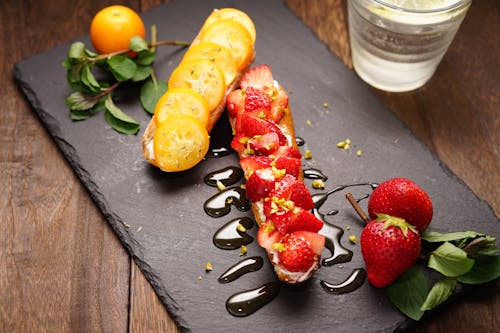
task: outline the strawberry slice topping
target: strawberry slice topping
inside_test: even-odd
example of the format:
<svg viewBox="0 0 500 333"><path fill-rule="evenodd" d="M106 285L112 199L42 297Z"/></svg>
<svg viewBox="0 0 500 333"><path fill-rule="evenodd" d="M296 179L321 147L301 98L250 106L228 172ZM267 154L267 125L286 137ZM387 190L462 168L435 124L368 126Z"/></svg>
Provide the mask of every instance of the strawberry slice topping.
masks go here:
<svg viewBox="0 0 500 333"><path fill-rule="evenodd" d="M246 196L251 202L255 202L263 198L267 197L273 188L276 181L276 177L275 173L272 168L265 168L263 169L259 169L253 172L247 180L246 183Z"/></svg>
<svg viewBox="0 0 500 333"><path fill-rule="evenodd" d="M265 90L265 88L272 86L274 81L271 68L265 64L261 64L263 65L256 66L252 68L244 74L241 80L240 85L242 89L246 90L250 87L255 88L261 90Z"/></svg>
<svg viewBox="0 0 500 333"><path fill-rule="evenodd" d="M244 158L240 159L240 167L241 165L243 172L244 170L245 179L248 179L253 172L257 170L269 167L272 161L268 156L249 156Z"/></svg>
<svg viewBox="0 0 500 333"><path fill-rule="evenodd" d="M298 158L281 155L281 156L276 157L273 163L274 166L279 169L285 169L287 174L289 174L295 177L296 178L298 178L301 171L301 160Z"/></svg>
<svg viewBox="0 0 500 333"><path fill-rule="evenodd" d="M241 89L237 89L229 93L227 97L226 102L227 109L230 115L233 119L237 118L239 114L245 111L244 106L245 108L245 96L242 90Z"/></svg>
<svg viewBox="0 0 500 333"><path fill-rule="evenodd" d="M279 140L280 145L285 145L287 141L285 136L277 125L273 122L268 120L261 116L261 112L258 111L254 112L246 112L240 115L239 120L237 123L239 130L237 128L237 133L250 138L259 135L263 135L267 133L274 133L278 134Z"/></svg>
<svg viewBox="0 0 500 333"><path fill-rule="evenodd" d="M276 230L275 229L273 224L271 223L265 223L267 224L262 224L259 228L257 234L257 241L260 246L266 249L272 249L273 245L274 244L278 243L283 236L283 235Z"/></svg>
<svg viewBox="0 0 500 333"><path fill-rule="evenodd" d="M279 180L270 194L271 198L275 197L279 199L289 200L293 202L295 207L300 207L306 210L311 210L314 206L311 194L304 183L299 181L293 176L287 173L284 177Z"/></svg>
<svg viewBox="0 0 500 333"><path fill-rule="evenodd" d="M262 110L267 114L271 111L271 98L266 94L264 90L260 90L252 87L248 87L245 91L244 109L246 113L247 112Z"/></svg>
<svg viewBox="0 0 500 333"><path fill-rule="evenodd" d="M282 266L289 271L294 272L305 272L311 268L315 264L318 255L314 252L310 243L302 234L290 233L282 238L279 243L273 245L274 249L278 250L278 255Z"/></svg>

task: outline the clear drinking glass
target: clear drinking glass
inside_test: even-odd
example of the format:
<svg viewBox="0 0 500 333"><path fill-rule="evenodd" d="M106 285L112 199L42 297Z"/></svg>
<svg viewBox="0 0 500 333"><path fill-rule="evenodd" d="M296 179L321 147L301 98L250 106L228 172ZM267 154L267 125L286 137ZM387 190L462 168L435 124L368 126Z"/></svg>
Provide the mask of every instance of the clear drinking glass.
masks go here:
<svg viewBox="0 0 500 333"><path fill-rule="evenodd" d="M363 80L374 87L387 91L398 92L414 90L422 86L431 78L443 56L451 43L470 5L472 0L348 0L348 13L351 50L354 69Z"/></svg>

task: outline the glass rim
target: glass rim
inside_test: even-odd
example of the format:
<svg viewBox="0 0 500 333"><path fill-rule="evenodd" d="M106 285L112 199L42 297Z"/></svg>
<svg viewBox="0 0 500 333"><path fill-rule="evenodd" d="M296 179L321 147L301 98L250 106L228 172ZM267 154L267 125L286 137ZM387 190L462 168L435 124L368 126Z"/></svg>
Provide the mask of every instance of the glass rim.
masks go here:
<svg viewBox="0 0 500 333"><path fill-rule="evenodd" d="M410 13L416 13L425 14L440 13L452 10L461 8L463 6L468 4L472 2L472 0L458 0L454 3L447 6L440 7L435 9L415 9L407 8L390 3L385 0L372 0L381 5L389 8L393 10L402 11Z"/></svg>

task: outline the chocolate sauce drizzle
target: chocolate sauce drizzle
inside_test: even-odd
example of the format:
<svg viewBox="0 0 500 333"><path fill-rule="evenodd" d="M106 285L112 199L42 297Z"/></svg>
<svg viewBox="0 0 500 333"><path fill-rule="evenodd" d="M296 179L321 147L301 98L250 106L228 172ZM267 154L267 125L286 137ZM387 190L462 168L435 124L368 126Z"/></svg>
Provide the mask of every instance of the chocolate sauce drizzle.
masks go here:
<svg viewBox="0 0 500 333"><path fill-rule="evenodd" d="M338 186L328 192L311 195L314 203L313 214L324 222L323 228L318 232L325 236L325 247L330 251L331 255L322 259L321 265L327 267L352 261L353 252L341 245L341 239L344 233L343 229L325 220L325 216L333 216L338 214L340 210L332 209L325 213L320 212L329 196L351 187L368 186L373 190L378 185L371 183L361 183L355 184ZM250 315L268 303L280 293L280 284L277 280L252 289L239 292L229 297L226 302L226 309L232 316L241 317ZM240 186L226 188L207 200L204 205L205 212L212 217L222 217L229 213L232 205L241 211L247 211L251 208L244 191ZM237 249L252 242L254 238L243 231L236 229L239 223L247 230L254 226L254 221L247 217L240 217L231 220L218 229L213 236L213 242L216 247L227 250ZM218 279L219 283L225 284L236 280L245 274L260 270L263 266L263 259L260 255L244 259L227 269ZM355 268L343 282L336 284L321 280L320 284L325 291L332 294L342 294L354 291L362 285L366 279L366 271L362 268ZM230 166L207 174L203 181L208 185L216 188L218 180L225 186L230 186L235 184L243 178L243 170L238 167ZM304 177L310 179L320 179L325 181L329 178L320 170L315 168L303 169ZM304 145L305 141L297 136L296 141L298 146ZM369 197L369 193L355 200L360 201ZM213 157L224 156L224 155L211 156Z"/></svg>

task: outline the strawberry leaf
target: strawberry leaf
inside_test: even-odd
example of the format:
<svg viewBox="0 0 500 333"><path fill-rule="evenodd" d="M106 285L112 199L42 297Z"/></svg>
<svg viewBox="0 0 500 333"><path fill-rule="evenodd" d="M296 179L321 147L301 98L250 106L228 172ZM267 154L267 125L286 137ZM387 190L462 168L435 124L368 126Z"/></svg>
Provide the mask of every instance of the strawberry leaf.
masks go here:
<svg viewBox="0 0 500 333"><path fill-rule="evenodd" d="M428 264L429 267L448 277L457 277L466 273L474 266L474 259L467 258L467 253L461 249L448 242L446 242L431 253Z"/></svg>
<svg viewBox="0 0 500 333"><path fill-rule="evenodd" d="M421 307L421 311L430 310L436 307L448 299L451 295L457 284L457 279L443 276L435 283Z"/></svg>
<svg viewBox="0 0 500 333"><path fill-rule="evenodd" d="M414 265L389 286L384 289L391 302L403 313L410 318L418 321L423 315L424 311L420 309L425 299L429 289L426 279L421 269L416 265Z"/></svg>

